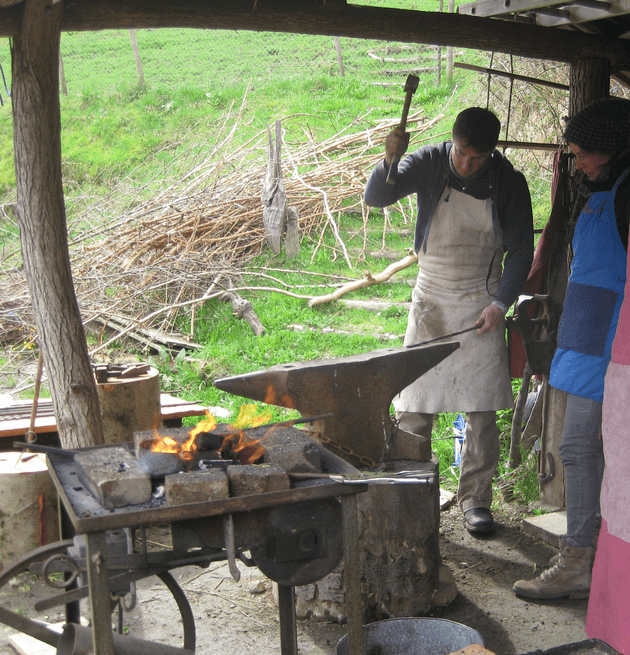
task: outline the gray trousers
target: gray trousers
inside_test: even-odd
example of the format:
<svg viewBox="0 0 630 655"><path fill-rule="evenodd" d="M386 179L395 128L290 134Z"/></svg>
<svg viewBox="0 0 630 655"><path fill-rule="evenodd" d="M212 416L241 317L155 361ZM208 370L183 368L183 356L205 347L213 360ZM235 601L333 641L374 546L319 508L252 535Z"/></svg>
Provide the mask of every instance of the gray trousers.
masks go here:
<svg viewBox="0 0 630 655"><path fill-rule="evenodd" d="M565 472L566 495L567 531L565 538L568 545L576 547L587 547L591 544L600 512L600 495L604 464L603 446L601 437L602 403L570 394L568 393L560 449L560 453Z"/></svg>
<svg viewBox="0 0 630 655"><path fill-rule="evenodd" d="M495 475L500 454L499 433L496 423L496 411L485 411L483 412L470 412L466 414L465 436L460 463L460 475L458 491L458 502L462 511L480 507L490 509L492 501L492 479ZM397 417L401 429L430 439L433 425L433 414L398 412Z"/></svg>

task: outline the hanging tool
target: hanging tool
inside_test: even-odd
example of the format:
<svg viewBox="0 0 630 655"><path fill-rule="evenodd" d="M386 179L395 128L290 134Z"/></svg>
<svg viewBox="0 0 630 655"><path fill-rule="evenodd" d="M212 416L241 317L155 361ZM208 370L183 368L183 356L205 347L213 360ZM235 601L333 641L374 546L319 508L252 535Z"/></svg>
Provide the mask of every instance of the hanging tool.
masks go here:
<svg viewBox="0 0 630 655"><path fill-rule="evenodd" d="M406 127L407 119L412 97L417 89L419 82L419 78L414 75L408 75L404 88L406 95L401 119L399 126L404 133ZM394 185L397 174L397 169L400 158L396 153L392 158L388 175L386 180L387 184Z"/></svg>

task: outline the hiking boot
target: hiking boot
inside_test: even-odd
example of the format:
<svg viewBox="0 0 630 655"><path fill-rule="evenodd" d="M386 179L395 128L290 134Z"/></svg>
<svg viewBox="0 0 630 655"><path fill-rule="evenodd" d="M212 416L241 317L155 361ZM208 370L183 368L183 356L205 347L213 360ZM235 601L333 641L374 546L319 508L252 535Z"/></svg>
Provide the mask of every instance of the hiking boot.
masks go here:
<svg viewBox="0 0 630 655"><path fill-rule="evenodd" d="M601 528L601 519L598 519L595 525L595 527L592 544L594 546L593 551L593 559L594 559L596 547L599 535ZM550 558L547 564L547 568L551 568L559 561L561 556L561 551ZM591 568L593 563L591 562Z"/></svg>
<svg viewBox="0 0 630 655"><path fill-rule="evenodd" d="M591 572L594 550L593 546L585 547L570 547L561 539L561 549L558 560L552 567L533 580L519 580L513 585L513 590L517 595L535 599L554 599L566 597L572 600L589 598L591 579Z"/></svg>

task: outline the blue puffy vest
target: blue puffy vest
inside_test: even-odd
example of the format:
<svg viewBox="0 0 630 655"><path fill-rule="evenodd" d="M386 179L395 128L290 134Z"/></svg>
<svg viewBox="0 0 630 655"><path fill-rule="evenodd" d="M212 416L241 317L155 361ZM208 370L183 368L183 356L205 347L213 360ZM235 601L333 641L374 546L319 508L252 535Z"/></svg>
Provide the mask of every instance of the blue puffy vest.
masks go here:
<svg viewBox="0 0 630 655"><path fill-rule="evenodd" d="M604 380L610 357L626 280L626 268L627 254L619 236L614 213L614 198L618 186L628 174L626 170L610 191L593 193L578 218L573 239L574 254L558 335L558 346L551 365L550 384L557 388L581 397L602 401Z"/></svg>

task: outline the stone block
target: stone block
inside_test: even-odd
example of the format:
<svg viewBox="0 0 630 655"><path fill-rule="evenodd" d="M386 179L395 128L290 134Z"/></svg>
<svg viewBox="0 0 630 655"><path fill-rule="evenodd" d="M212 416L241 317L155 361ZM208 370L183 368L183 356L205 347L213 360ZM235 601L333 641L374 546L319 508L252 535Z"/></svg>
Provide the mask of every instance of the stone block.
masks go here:
<svg viewBox="0 0 630 655"><path fill-rule="evenodd" d="M560 548L560 539L566 532L567 528L566 511L556 511L551 513L528 517L523 520L522 525L522 529L538 538L545 541L556 548Z"/></svg>
<svg viewBox="0 0 630 655"><path fill-rule="evenodd" d="M291 429L280 429L266 435L263 444L265 448L264 463L278 466L288 472L322 472L320 449L307 434L302 435L299 430Z"/></svg>
<svg viewBox="0 0 630 655"><path fill-rule="evenodd" d="M129 451L123 448L98 448L77 453L75 457L75 463L79 479L102 506L109 509L148 502L151 498L152 488L151 479L148 473L140 468L136 459Z"/></svg>
<svg viewBox="0 0 630 655"><path fill-rule="evenodd" d="M227 467L227 474L229 481L230 492L232 496L240 496L286 490L290 488L290 480L286 472L279 466L264 465L233 465Z"/></svg>
<svg viewBox="0 0 630 655"><path fill-rule="evenodd" d="M204 471L183 472L165 476L165 487L166 501L168 505L175 505L223 499L230 497L228 478L226 472L220 469L211 469Z"/></svg>
<svg viewBox="0 0 630 655"><path fill-rule="evenodd" d="M407 432L403 430L398 430L392 437L390 441L389 447L384 457L384 461L399 461L404 460L422 462L430 461L432 456L430 439L422 436Z"/></svg>

